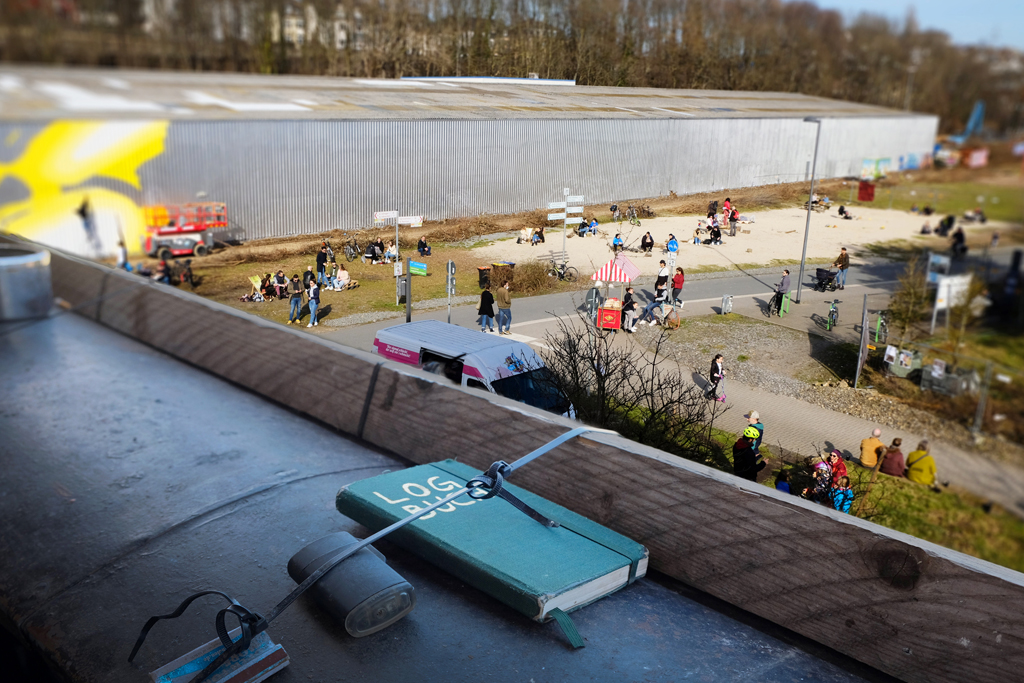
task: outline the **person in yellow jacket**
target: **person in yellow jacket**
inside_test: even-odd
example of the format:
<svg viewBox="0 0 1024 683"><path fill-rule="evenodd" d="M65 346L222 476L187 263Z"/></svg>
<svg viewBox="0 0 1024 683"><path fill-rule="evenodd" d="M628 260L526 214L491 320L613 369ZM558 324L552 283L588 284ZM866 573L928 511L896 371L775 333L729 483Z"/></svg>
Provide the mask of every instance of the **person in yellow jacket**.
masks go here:
<svg viewBox="0 0 1024 683"><path fill-rule="evenodd" d="M905 475L911 481L931 487L936 488L936 467L934 459L929 453L928 440L919 442L918 449L907 455Z"/></svg>
<svg viewBox="0 0 1024 683"><path fill-rule="evenodd" d="M861 445L860 464L866 468L874 468L878 460L877 452L878 448L883 448L883 454L885 446L879 437L881 436L881 429L877 428L873 430L871 437L862 440Z"/></svg>

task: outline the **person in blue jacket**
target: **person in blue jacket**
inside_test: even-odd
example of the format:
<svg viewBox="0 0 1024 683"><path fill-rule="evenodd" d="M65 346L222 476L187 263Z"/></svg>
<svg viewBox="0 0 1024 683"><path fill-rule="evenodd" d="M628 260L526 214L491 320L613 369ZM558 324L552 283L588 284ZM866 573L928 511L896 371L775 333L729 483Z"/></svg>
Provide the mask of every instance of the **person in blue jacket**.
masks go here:
<svg viewBox="0 0 1024 683"><path fill-rule="evenodd" d="M666 247L667 251L671 253L677 253L679 248L678 242L673 234L669 234L669 238Z"/></svg>

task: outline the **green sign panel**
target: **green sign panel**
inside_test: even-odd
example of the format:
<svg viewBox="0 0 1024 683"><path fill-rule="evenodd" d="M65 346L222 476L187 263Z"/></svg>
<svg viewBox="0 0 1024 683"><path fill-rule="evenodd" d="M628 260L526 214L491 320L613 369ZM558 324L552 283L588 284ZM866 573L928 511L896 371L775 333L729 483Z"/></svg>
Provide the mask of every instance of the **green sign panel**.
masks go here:
<svg viewBox="0 0 1024 683"><path fill-rule="evenodd" d="M427 276L427 264L413 261L408 261L409 267L409 273L412 275L418 275Z"/></svg>

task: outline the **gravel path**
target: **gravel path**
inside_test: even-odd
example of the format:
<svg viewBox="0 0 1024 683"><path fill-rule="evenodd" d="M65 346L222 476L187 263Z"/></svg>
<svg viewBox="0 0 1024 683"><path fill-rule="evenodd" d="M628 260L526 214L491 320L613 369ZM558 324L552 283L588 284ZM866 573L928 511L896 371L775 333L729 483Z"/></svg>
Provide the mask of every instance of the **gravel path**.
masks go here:
<svg viewBox="0 0 1024 683"><path fill-rule="evenodd" d="M707 319L687 319L679 329L667 335L663 351L683 366L705 375L715 353L722 353L731 379L776 394L788 396L837 412L861 418L892 429L929 436L964 450L1024 467L1024 448L999 437L986 438L979 444L965 427L944 420L928 412L911 407L872 389L853 390L845 381L836 380L816 358L824 358L832 346L827 340L783 327L745 318L733 318L726 322L719 318ZM661 328L639 327L640 340L652 347ZM793 358L807 358L811 359L793 363Z"/></svg>

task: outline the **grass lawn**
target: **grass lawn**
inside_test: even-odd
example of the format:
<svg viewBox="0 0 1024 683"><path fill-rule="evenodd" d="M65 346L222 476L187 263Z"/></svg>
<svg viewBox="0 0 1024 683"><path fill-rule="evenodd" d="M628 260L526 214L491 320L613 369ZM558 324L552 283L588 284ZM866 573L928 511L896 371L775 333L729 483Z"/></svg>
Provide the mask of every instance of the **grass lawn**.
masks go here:
<svg viewBox="0 0 1024 683"><path fill-rule="evenodd" d="M894 187L878 187L874 202L863 205L878 208L889 208L891 195L892 209L908 210L916 204L919 208L929 204L936 209L938 219L947 214L962 215L965 211L981 207L989 219L1020 223L1024 218L1024 192L1020 186L998 185L971 182L957 183L924 183L902 182Z"/></svg>
<svg viewBox="0 0 1024 683"><path fill-rule="evenodd" d="M926 487L902 478L897 478L879 473L861 513L862 517L880 525L1018 571L1024 571L1024 521L998 506L992 506L987 514L984 508L984 500L968 492L952 487L937 493ZM762 446L761 451L770 461L768 468L769 474L761 484L774 489L776 472L783 468L791 470L791 487L797 492L810 484L802 465L781 463L769 446ZM857 513L870 478L871 471L847 462L851 484L856 496L851 511ZM722 447L719 470L731 472L732 454L731 448L737 435L715 429L712 436Z"/></svg>

